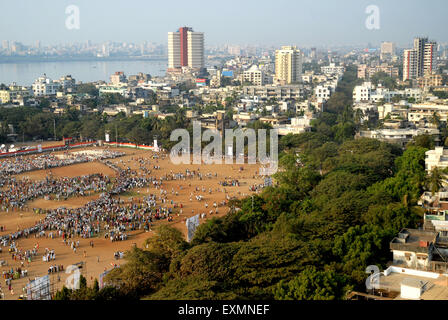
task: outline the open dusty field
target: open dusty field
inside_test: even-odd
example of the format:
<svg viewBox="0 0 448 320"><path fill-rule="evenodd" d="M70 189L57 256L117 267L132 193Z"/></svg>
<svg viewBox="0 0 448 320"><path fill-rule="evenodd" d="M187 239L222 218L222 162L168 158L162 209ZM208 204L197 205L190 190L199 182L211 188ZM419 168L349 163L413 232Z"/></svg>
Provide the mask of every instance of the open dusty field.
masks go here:
<svg viewBox="0 0 448 320"><path fill-rule="evenodd" d="M14 145L19 147L26 146L31 146L35 147L36 146L41 145L44 147L54 146L63 145L64 143L64 141L62 140L60 141L39 141L23 142L19 142L13 143Z"/></svg>
<svg viewBox="0 0 448 320"><path fill-rule="evenodd" d="M214 201L219 203L228 197L242 197L250 195L249 186L263 183L263 179L258 176L258 165L181 165L172 164L168 157L164 159L152 159L152 152L148 151L121 148L112 150L126 152L126 156L110 160L123 168L129 167L135 170L140 170L139 158L150 159L150 164L145 167L151 169L151 176L160 177L172 173L185 173L186 169L200 171L204 176L210 173L214 176L211 178L164 181L162 189L167 190L167 198L178 204L183 203L183 212L180 216L174 214L172 223L165 220L156 221L153 228L161 224L170 224L182 231L186 235L185 219L199 213L206 213L206 219L201 219L201 223L210 218L228 213L229 207L219 207L219 213L210 215L209 211ZM12 281L13 295L8 291L3 278L0 283L5 294L5 299L17 299L28 280L47 274L49 265L56 264L66 266L82 261L86 261L86 268L82 271L88 280L89 284L105 270L113 268L111 263L121 264L122 260L115 261L113 254L117 251L125 251L135 244L141 247L145 240L152 235L153 231L140 230L126 233L130 234L126 241L112 242L108 239L101 238L85 239L74 239L80 241L80 246L75 254L69 246L64 245L61 239L37 238L33 235L26 239L20 239L16 242L22 250L32 249L37 242L39 246L39 253L30 264L25 263L24 269L28 269L28 277ZM6 231L0 234L4 234L15 231L19 228L29 227L44 216L33 213L31 208L53 208L62 207L73 208L80 207L99 196L97 194L84 197L75 197L62 201L38 199L27 204L30 211L0 212L0 225L6 227ZM68 177L97 173L114 176L115 172L111 169L98 162L87 163L51 169L53 176ZM131 190L119 197L131 202L148 194L159 194L160 191L152 187ZM0 259L6 261L8 265L0 268L0 274L7 269L19 267L21 262L12 260L7 248L3 248ZM51 274L52 282L57 290L61 288L68 274L61 272L57 274ZM38 180L44 179L49 170L41 170L21 174L20 176ZM52 249L56 252L56 261L43 262L42 258L45 248ZM230 187L221 187L218 182L226 180L238 179L240 186ZM203 195L203 201L197 201L194 195ZM89 247L90 240L94 240L94 248ZM160 166L159 170L153 170L153 166ZM167 207L173 206L169 203L165 203ZM208 210L204 207L208 202ZM177 196L171 192L178 192Z"/></svg>
<svg viewBox="0 0 448 320"><path fill-rule="evenodd" d="M26 177L30 178L32 180L43 180L50 172L55 177L68 177L70 178L84 175L88 175L96 173L102 173L106 175L113 176L116 174L113 170L99 162L90 162L86 163L75 164L70 166L64 167L53 168L45 170L41 170L26 172L18 175L19 178Z"/></svg>

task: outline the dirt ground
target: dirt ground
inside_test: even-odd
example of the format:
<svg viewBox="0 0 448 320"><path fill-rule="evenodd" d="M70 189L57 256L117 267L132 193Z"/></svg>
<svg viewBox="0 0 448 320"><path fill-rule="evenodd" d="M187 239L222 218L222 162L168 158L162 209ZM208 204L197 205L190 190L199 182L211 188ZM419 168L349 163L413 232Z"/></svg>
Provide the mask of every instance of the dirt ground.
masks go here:
<svg viewBox="0 0 448 320"><path fill-rule="evenodd" d="M113 170L99 162L91 162L87 163L74 164L70 166L64 167L51 168L51 169L25 172L17 176L20 178L27 177L33 180L43 180L50 172L55 177L69 177L69 178L97 173L102 173L105 175L115 176L115 172Z"/></svg>
<svg viewBox="0 0 448 320"><path fill-rule="evenodd" d="M140 168L137 158L151 159L151 175L158 177L171 173L185 173L185 169L198 170L204 175L208 173L217 174L217 177L203 179L164 181L163 189L167 190L168 200L183 204L183 215L173 214L174 219L171 223L164 220L155 222L153 229L159 224L169 224L179 229L186 235L185 219L199 213L206 213L206 219L201 219L201 223L216 216L223 216L229 211L229 207L219 207L219 213L210 215L209 211L214 201L218 203L226 199L226 195L240 198L250 195L249 186L263 183L263 179L258 176L259 165L239 165L235 164L227 165L174 165L169 158L152 160L153 153L149 151L121 148L113 150L125 152L126 156L110 160L122 168L129 167L136 170ZM112 263L121 264L123 260L116 261L113 254L117 251L126 251L134 244L141 247L146 239L154 234L153 230L147 232L140 230L129 233L127 241L112 242L108 239L101 238L85 239L74 239L80 241L80 246L75 254L69 246L63 244L62 239L38 238L31 236L27 239L20 239L16 242L22 250L32 249L36 243L40 244L38 254L30 264L25 263L24 269L28 270L28 277L12 281L13 295L8 290L3 278L0 283L6 299L17 299L28 281L47 274L49 265L63 265L64 269L69 265L82 261L86 262L85 268L81 269L83 275L87 278L89 285L104 271L112 269ZM6 230L3 234L33 225L45 216L33 213L32 208L54 208L61 207L74 208L82 206L89 201L96 199L100 195L92 195L84 197L77 197L62 201L38 199L28 203L29 211L0 212L0 225L5 226ZM98 162L93 162L51 169L53 176L68 177L97 173L114 176L115 172L106 166ZM150 187L146 188L135 189L119 197L126 200L131 201L151 193L159 195L159 190ZM0 259L6 261L7 265L0 267L0 274L7 269L20 267L20 262L12 260L10 255L4 247ZM61 272L49 275L54 291L61 288L69 274ZM49 170L40 170L20 174L37 180L44 179ZM41 261L45 248L52 249L56 252L56 260L49 262ZM217 183L226 179L239 179L240 187L222 187ZM199 194L203 196L203 200L199 203L194 196ZM205 187L206 192L195 191L195 187ZM160 170L152 170L153 165L160 166ZM90 240L94 240L94 248L89 247ZM170 194L173 189L178 195ZM194 194L190 202L190 193ZM207 191L212 188L212 195ZM210 206L205 209L205 202Z"/></svg>

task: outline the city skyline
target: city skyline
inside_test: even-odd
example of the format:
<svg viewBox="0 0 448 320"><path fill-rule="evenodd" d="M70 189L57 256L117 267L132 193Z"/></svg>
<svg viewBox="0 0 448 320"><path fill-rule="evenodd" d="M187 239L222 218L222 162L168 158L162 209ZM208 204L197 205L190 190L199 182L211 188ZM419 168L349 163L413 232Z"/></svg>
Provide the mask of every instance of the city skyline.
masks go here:
<svg viewBox="0 0 448 320"><path fill-rule="evenodd" d="M10 12L0 22L0 39L33 44L39 38L43 46L63 43L91 41L98 42L114 41L119 42L144 42L166 43L166 31L176 31L180 25L188 25L207 34L206 46L230 43L237 45L258 44L278 46L288 44L304 46L347 46L372 44L377 47L382 41L391 41L402 47L409 46L414 36L426 36L437 39L439 43L448 42L448 37L444 33L443 24L447 24L443 17L447 3L441 0L432 2L430 6L414 1L407 1L405 7L398 1L391 3L383 0L374 2L348 0L343 3L325 0L319 1L293 1L260 2L246 1L242 3L232 0L225 3L210 3L202 1L187 3L176 1L172 3L138 2L141 10L130 10L129 3L99 0L94 3L82 0L73 3L69 1L47 1L43 3L24 0L0 4L0 9L4 12ZM365 9L371 4L379 8L380 30L370 30L364 25L369 15ZM71 5L75 5L79 8L80 18L80 28L73 30L66 28L66 20L70 14L66 14L66 8ZM418 18L420 22L417 26L413 21Z"/></svg>

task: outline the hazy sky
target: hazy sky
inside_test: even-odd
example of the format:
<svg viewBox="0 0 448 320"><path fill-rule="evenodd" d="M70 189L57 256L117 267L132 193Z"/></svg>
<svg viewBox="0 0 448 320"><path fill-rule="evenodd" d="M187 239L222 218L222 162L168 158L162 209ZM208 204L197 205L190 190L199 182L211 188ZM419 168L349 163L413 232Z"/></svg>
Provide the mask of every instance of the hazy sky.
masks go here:
<svg viewBox="0 0 448 320"><path fill-rule="evenodd" d="M0 0L0 40L14 40L29 44L39 40L44 44L75 42L90 40L97 42L107 41L152 42L167 43L167 31L176 31L179 26L191 26L197 31L205 32L206 44L264 44L268 45L295 44L300 46L377 44L387 40L396 42L400 45L410 44L414 36L425 35L441 43L448 42L447 23L448 0L253 0L118 0ZM80 30L68 30L65 25L67 17L65 10L67 5L78 5L80 12ZM380 30L368 30L364 24L368 16L365 12L368 5L376 5L380 10Z"/></svg>

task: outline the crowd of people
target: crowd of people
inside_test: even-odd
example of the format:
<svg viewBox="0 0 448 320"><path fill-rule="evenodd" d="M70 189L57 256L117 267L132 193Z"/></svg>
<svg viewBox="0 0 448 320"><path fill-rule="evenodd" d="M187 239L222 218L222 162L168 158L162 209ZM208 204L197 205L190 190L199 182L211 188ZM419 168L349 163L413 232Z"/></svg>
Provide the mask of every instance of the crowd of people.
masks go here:
<svg viewBox="0 0 448 320"><path fill-rule="evenodd" d="M34 181L26 178L19 179L14 177L10 177L5 185L5 188L0 193L0 210L5 211L20 209L25 209L26 203L35 199L45 197L49 199L50 195L54 196L56 200L66 199L73 196L84 196L88 192L102 192L106 191L107 185L111 182L109 177L102 174L94 174L71 178L54 178L48 175L45 180L39 181Z"/></svg>
<svg viewBox="0 0 448 320"><path fill-rule="evenodd" d="M93 161L121 157L125 153L108 150L102 150L102 152L90 153L84 152L66 152L58 156L51 154L45 154L34 156L22 156L6 159L0 162L0 176L16 174L36 170L44 170L52 168L66 166L81 163Z"/></svg>
<svg viewBox="0 0 448 320"><path fill-rule="evenodd" d="M151 185L157 189L161 188L164 178L155 178L147 174L139 174L129 168L123 169L107 160L102 162L118 172L114 179L98 174L70 179L66 178L55 180L47 177L49 184L42 182L35 183L29 182L34 187L29 189L31 194L27 194L26 188L22 188L22 205L28 200L44 194L53 194L57 191L64 196L73 195L81 195L88 190L99 191L104 191L99 198L88 203L82 207L69 209L62 207L54 209L35 209L36 212L46 216L32 227L17 231L0 237L0 241L15 240L21 237L28 237L33 234L36 238L41 237L61 237L65 239L75 237L90 238L98 235L101 231L105 231L112 241L127 240L126 231L140 229L149 230L153 220L169 218L173 209L166 206L156 206L158 200L163 204L167 204L167 191L162 189L158 198L152 194L141 200L126 204L122 199L113 197L134 188L140 188ZM3 191L1 199L9 199L1 203L12 203L7 195L15 195L9 191Z"/></svg>
<svg viewBox="0 0 448 320"><path fill-rule="evenodd" d="M64 269L63 265L53 265L49 266L48 270L48 274L56 273L60 273L58 272L64 271Z"/></svg>
<svg viewBox="0 0 448 320"><path fill-rule="evenodd" d="M221 181L220 180L219 185L224 186L233 186L231 187L237 186L239 187L240 186L240 182L236 179L232 179L230 178L223 181Z"/></svg>
<svg viewBox="0 0 448 320"><path fill-rule="evenodd" d="M14 268L11 267L11 269L2 272L2 275L5 280L6 284L9 285L11 284L11 280L16 280L28 276L28 272L26 269L22 269L22 267L18 267Z"/></svg>
<svg viewBox="0 0 448 320"><path fill-rule="evenodd" d="M45 253L42 257L42 261L49 262L55 260L56 260L56 255L54 250L50 250L47 248L46 247Z"/></svg>
<svg viewBox="0 0 448 320"><path fill-rule="evenodd" d="M141 229L149 230L154 220L167 219L172 221L173 209L178 207L182 208L182 204L168 199L168 191L163 188L163 181L212 178L217 177L216 173L201 173L199 168L191 171L187 169L183 172L170 172L158 178L151 176L151 170L135 171L128 167L123 168L107 159L99 160L117 172L116 177L112 179L101 174L96 174L72 178L57 178L47 177L44 181L35 182L25 178L21 180L11 177L7 188L0 191L0 207L6 208L13 207L23 208L27 201L46 195L53 195L58 199L76 195L81 196L90 191L95 192L102 192L99 198L90 202L79 208L34 209L37 212L46 216L33 226L0 237L0 241L7 239L12 241L22 237L29 237L32 233L36 238L44 236L70 238L74 237L91 238L97 236L104 230L105 237L115 241L127 239L126 231ZM147 187L151 186L160 192L149 194L142 199L126 204L117 196L131 189ZM207 192L206 187L195 188L196 194L190 193L190 202L194 196L198 202L202 201L204 197L200 192ZM219 182L220 186L240 186L240 181L226 177L225 181ZM136 158L141 170L153 164L148 159ZM208 211L208 203L204 205L209 214L218 213L218 205L215 201L213 210ZM225 189L218 188L214 191L227 193ZM177 191L172 188L171 195L178 195ZM208 188L208 193L213 194L212 188ZM117 154L108 154L110 158ZM120 159L121 164L126 164Z"/></svg>
<svg viewBox="0 0 448 320"><path fill-rule="evenodd" d="M22 156L15 158L6 159L0 162L0 205L2 211L25 209L26 203L40 197L48 198L52 194L58 201L62 198L66 199L74 195L84 196L86 192L92 192L105 191L107 186L110 182L109 178L101 174L97 174L71 178L53 178L50 172L46 179L41 181L34 181L28 178L18 178L13 175L20 173L33 170L46 169L97 160L102 161L106 159L115 158L124 155L123 153L107 150L97 153L64 153L62 157L58 157L50 154L26 157Z"/></svg>
<svg viewBox="0 0 448 320"><path fill-rule="evenodd" d="M254 192L259 192L265 188L266 187L265 184L256 184L249 186L249 191Z"/></svg>

